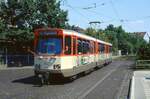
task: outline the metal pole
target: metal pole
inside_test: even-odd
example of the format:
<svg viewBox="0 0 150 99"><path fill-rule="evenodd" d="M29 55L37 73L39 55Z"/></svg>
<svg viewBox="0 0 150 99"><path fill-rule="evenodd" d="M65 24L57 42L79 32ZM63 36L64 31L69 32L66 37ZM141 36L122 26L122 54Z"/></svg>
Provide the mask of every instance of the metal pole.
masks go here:
<svg viewBox="0 0 150 99"><path fill-rule="evenodd" d="M97 29L98 25L102 24L101 23L100 21L93 21L89 22L89 23L92 28L93 25L93 27L96 31L97 32L98 27ZM95 34L95 38L97 38L97 35L96 37L97 34ZM98 38L99 40L99 32L98 34Z"/></svg>
<svg viewBox="0 0 150 99"><path fill-rule="evenodd" d="M7 67L8 62L7 57L8 59L7 54L7 46L5 50L6 50L6 56L5 63Z"/></svg>
<svg viewBox="0 0 150 99"><path fill-rule="evenodd" d="M28 66L30 62L29 61L30 61L29 58L30 57L29 54L28 52L28 64Z"/></svg>

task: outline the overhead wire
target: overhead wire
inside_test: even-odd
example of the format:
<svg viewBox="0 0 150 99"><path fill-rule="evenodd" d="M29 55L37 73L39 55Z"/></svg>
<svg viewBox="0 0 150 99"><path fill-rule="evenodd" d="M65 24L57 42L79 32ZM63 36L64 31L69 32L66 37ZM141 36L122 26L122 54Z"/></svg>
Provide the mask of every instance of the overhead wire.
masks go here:
<svg viewBox="0 0 150 99"><path fill-rule="evenodd" d="M73 11L74 9L74 12L78 13L80 16L85 17L83 18L85 22L89 22L90 21L88 17L81 13L73 7L71 5L67 4L66 6L72 9Z"/></svg>
<svg viewBox="0 0 150 99"><path fill-rule="evenodd" d="M76 7L69 4L66 4L67 7L71 8L73 10L77 13L80 14L80 16L84 17L85 18L87 19L86 22L87 22L88 19L88 22L90 22L89 18L87 18L88 17L78 11L77 9L79 9L79 7ZM90 12L90 13L94 13L94 14L98 15L97 13L99 12L96 12L89 9L81 9L81 10L84 10ZM101 21L101 23L108 23L108 22L111 22L114 21L114 19L111 19L106 21ZM107 18L112 18L110 16L107 16L105 15L105 17L107 17ZM101 14L100 12L99 14ZM104 15L103 16L104 16ZM101 17L101 16L100 17ZM104 17L103 17L104 18Z"/></svg>
<svg viewBox="0 0 150 99"><path fill-rule="evenodd" d="M121 22L125 24L126 26L132 30L134 29L132 28L130 28L132 27L127 24L130 23L134 22L133 23L135 22L142 21L148 19L150 19L150 16L144 16L135 20L127 19L121 19ZM148 27L147 26L147 28L148 28Z"/></svg>
<svg viewBox="0 0 150 99"><path fill-rule="evenodd" d="M84 16L89 21L89 18L87 18L88 17L81 13L78 10L83 10L88 12L93 13L96 15L100 18L101 17L104 18L104 17L102 17L102 16L108 17L107 18L112 18L113 17L107 16L103 14L102 13L96 12L90 9L83 9L83 7L76 7L76 6L72 6L72 5L68 4L66 6L70 7L71 9L73 9L76 13L79 13L81 16ZM102 23L108 23L108 22L111 22L114 21L114 19L111 19L106 21L102 21ZM99 16L99 15L102 15L102 16ZM79 9L77 10L77 9ZM98 15L98 14L100 14Z"/></svg>
<svg viewBox="0 0 150 99"><path fill-rule="evenodd" d="M105 2L107 1L103 2L102 1L100 2L94 2L87 5L83 7L79 6L72 6L73 8L82 9L91 9L103 6L107 4L108 2L109 1ZM64 3L64 1L68 1L66 0L59 0ZM64 4L63 5L64 7Z"/></svg>
<svg viewBox="0 0 150 99"><path fill-rule="evenodd" d="M101 1L101 2L92 3L87 5L87 7L79 7L79 6L73 6L69 4L65 4L65 6L69 7L70 8L75 11L75 12L78 13L80 16L82 16L85 18L89 21L89 18L87 18L87 16L84 15L84 14L79 11L78 10L84 10L90 12L90 13L94 13L96 15L99 16L98 14L103 15L99 17L105 18L103 17L102 16L104 16L104 14L100 13L91 10L92 8L96 8L96 7L104 6L105 4L108 3L108 1L107 2L105 1L105 2L103 2ZM108 23L108 22L111 22L114 21L114 19L111 19L106 21L102 21L102 23L105 23L106 22ZM110 16L107 16L105 15L105 17L107 17L107 18L112 18ZM64 2L65 0L60 0ZM99 6L99 5L101 5ZM77 10L77 9L79 9ZM64 6L64 5L63 5ZM92 5L92 6L91 5ZM98 13L98 14L97 14Z"/></svg>
<svg viewBox="0 0 150 99"><path fill-rule="evenodd" d="M115 20L110 18L112 18L112 17L104 15L104 14L97 12L96 12L92 10L88 10L90 9L86 10L87 11L94 14L99 17L103 18L105 17L101 17L104 16L111 19L110 21L109 19L110 22ZM100 15L101 15L102 16L100 16Z"/></svg>
<svg viewBox="0 0 150 99"><path fill-rule="evenodd" d="M115 14L118 20L120 20L120 17L117 10L116 9L116 8L112 0L110 0L110 3L112 7L113 11Z"/></svg>
<svg viewBox="0 0 150 99"><path fill-rule="evenodd" d="M123 25L124 25L130 29L133 30L133 28L129 26L129 25L125 23L125 20L121 19L117 10L114 4L113 0L110 0L110 3L114 12L116 16L118 21Z"/></svg>
<svg viewBox="0 0 150 99"><path fill-rule="evenodd" d="M121 19L117 10L113 1L114 0L109 0L109 1L93 3L90 4L85 7L73 6L69 4L66 4L64 5L72 9L73 10L75 10L73 11L77 13L84 18L81 18L85 20L84 21L89 23L90 21L90 19L84 14L79 11L79 10L83 10L88 12L93 13L99 17L100 18L105 18L101 16L104 16L104 15L104 14L97 12L96 12L91 9L106 5L108 3L110 3L113 11L115 15L117 18L118 19L112 19L105 21L101 21L101 23L107 23L111 22L116 21L120 22L121 24L126 26L130 29L133 30L133 28L131 28L128 24L128 22L130 22L134 20L125 19ZM149 19L150 17L150 16L147 16L143 17L143 19ZM104 17L111 18L113 17L107 16L105 15L106 16ZM67 0L60 0L64 2L65 1ZM141 17L140 19L142 19Z"/></svg>

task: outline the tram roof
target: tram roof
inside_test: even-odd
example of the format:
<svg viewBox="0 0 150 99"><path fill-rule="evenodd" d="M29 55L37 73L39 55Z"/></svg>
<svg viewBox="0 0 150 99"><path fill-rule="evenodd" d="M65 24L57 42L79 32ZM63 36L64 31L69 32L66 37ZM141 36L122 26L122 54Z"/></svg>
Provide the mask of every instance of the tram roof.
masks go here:
<svg viewBox="0 0 150 99"><path fill-rule="evenodd" d="M80 37L90 40L97 41L100 43L105 44L112 46L112 44L101 40L95 38L84 34L82 33L71 30L62 29L63 31L63 33L70 35L74 35Z"/></svg>
<svg viewBox="0 0 150 99"><path fill-rule="evenodd" d="M64 29L52 28L39 28L41 29L36 29L36 31L43 30L62 30L63 32L64 33L69 35L73 35L83 38L90 40L97 41L100 43L105 44L112 46L112 44L101 40L95 38L84 34L82 33L71 30Z"/></svg>

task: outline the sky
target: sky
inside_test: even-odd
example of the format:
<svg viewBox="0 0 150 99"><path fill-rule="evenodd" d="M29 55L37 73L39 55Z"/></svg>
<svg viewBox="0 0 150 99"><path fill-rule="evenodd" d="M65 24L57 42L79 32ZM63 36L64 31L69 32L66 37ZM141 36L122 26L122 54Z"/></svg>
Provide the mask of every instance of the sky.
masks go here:
<svg viewBox="0 0 150 99"><path fill-rule="evenodd" d="M68 11L68 14L69 24L79 26L84 29L91 26L90 25L89 22L96 21L102 22L100 23L102 24L92 25L92 27L98 28L102 28L102 29L106 28L109 24L114 24L112 25L117 26L121 25L125 31L130 32L147 32L150 36L150 0L61 0L61 8ZM146 34L145 37L146 41L148 38L148 37Z"/></svg>

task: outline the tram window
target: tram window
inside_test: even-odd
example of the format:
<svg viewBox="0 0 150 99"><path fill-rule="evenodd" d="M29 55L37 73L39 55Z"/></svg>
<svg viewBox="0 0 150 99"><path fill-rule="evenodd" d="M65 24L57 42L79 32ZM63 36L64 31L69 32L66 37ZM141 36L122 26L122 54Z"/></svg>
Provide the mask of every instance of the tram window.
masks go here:
<svg viewBox="0 0 150 99"><path fill-rule="evenodd" d="M54 37L44 38L41 37L38 41L36 48L36 51L39 53L54 54L54 55L57 54L61 54L62 48L62 39L58 37Z"/></svg>
<svg viewBox="0 0 150 99"><path fill-rule="evenodd" d="M112 50L112 46L109 46L109 51L111 54Z"/></svg>
<svg viewBox="0 0 150 99"><path fill-rule="evenodd" d="M87 52L87 45L85 41L82 41L82 44L83 54L86 54Z"/></svg>
<svg viewBox="0 0 150 99"><path fill-rule="evenodd" d="M80 39L77 40L78 44L78 54L82 54L82 40Z"/></svg>
<svg viewBox="0 0 150 99"><path fill-rule="evenodd" d="M100 44L100 52L103 53L104 53L105 49L105 48L104 44Z"/></svg>
<svg viewBox="0 0 150 99"><path fill-rule="evenodd" d="M86 45L85 43L86 47L86 54L89 53L90 53L90 45L89 41L86 41Z"/></svg>
<svg viewBox="0 0 150 99"><path fill-rule="evenodd" d="M89 46L89 42L85 40L82 40L82 44L83 54L88 54L90 51L89 47L90 48Z"/></svg>
<svg viewBox="0 0 150 99"><path fill-rule="evenodd" d="M65 53L66 55L70 55L71 53L71 36L66 36L65 39Z"/></svg>
<svg viewBox="0 0 150 99"><path fill-rule="evenodd" d="M96 53L96 42L94 42L94 53Z"/></svg>
<svg viewBox="0 0 150 99"><path fill-rule="evenodd" d="M100 44L98 44L98 53L100 53Z"/></svg>
<svg viewBox="0 0 150 99"><path fill-rule="evenodd" d="M82 41L82 53L85 54L86 54L86 43L83 39Z"/></svg>
<svg viewBox="0 0 150 99"><path fill-rule="evenodd" d="M77 54L76 53L76 40L77 39L73 38L73 55Z"/></svg>
<svg viewBox="0 0 150 99"><path fill-rule="evenodd" d="M87 40L82 39L78 39L77 42L78 42L77 46L78 44L78 54L88 54L89 53L91 48L90 45L89 41Z"/></svg>

